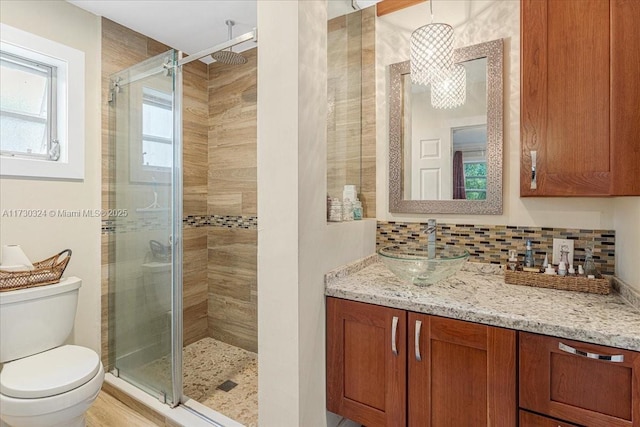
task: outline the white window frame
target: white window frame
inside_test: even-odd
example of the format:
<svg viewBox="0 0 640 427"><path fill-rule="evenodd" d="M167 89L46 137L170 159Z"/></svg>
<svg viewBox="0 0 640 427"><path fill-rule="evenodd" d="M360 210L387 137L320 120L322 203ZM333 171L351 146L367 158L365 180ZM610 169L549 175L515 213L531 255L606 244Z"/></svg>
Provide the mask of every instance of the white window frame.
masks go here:
<svg viewBox="0 0 640 427"><path fill-rule="evenodd" d="M47 80L46 92L47 114L46 118L18 111L6 110L2 110L1 115L15 118L21 120L31 122L41 123L45 125L45 132L46 150L45 154L20 151L3 150L0 145L0 155L40 159L55 161L59 160L59 156L54 158L52 154L55 145L58 145L57 132L57 120L56 115L57 109L56 105L57 85L57 67L50 64L36 61L1 50L0 51L0 58L20 69L26 69L36 73Z"/></svg>
<svg viewBox="0 0 640 427"><path fill-rule="evenodd" d="M5 176L80 180L84 180L85 92L84 52L56 42L4 24L0 24L0 50L22 57L57 67L56 109L57 137L60 144L60 158L56 161L25 157L0 155L0 175Z"/></svg>
<svg viewBox="0 0 640 427"><path fill-rule="evenodd" d="M136 183L171 184L171 168L146 165L144 164L143 145L143 140L144 136L143 129L143 106L147 96L145 88L153 91L162 92L162 90L153 86L137 85L129 85L129 107L133 106L128 113L128 128L130 144L129 145L129 182ZM170 100L173 109L173 100L172 95L167 93L166 101Z"/></svg>
<svg viewBox="0 0 640 427"><path fill-rule="evenodd" d="M144 109L144 104L156 106L167 110L173 113L173 108L171 94L167 94L155 89L143 87L143 107ZM158 166L148 165L144 163L144 155L146 154L143 149L144 140L159 143L164 143L171 146L173 143L173 137L159 137L145 134L143 130L141 140L142 168L147 171L164 172L171 172L171 167ZM148 90L150 90L161 93L163 94L159 96L150 93ZM143 121L142 127L144 130L144 119Z"/></svg>

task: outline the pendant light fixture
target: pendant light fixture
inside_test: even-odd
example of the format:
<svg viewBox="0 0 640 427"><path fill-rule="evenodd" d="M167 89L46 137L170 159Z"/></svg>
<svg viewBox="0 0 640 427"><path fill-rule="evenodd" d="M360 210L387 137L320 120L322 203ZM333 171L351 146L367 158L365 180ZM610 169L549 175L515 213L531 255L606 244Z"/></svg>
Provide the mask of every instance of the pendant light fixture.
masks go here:
<svg viewBox="0 0 640 427"><path fill-rule="evenodd" d="M419 28L412 33L410 40L410 70L412 82L417 84L424 85L431 83L435 73L441 73L453 69L453 56L454 30L450 25L442 23L433 23L433 0L429 0L431 16L431 23Z"/></svg>

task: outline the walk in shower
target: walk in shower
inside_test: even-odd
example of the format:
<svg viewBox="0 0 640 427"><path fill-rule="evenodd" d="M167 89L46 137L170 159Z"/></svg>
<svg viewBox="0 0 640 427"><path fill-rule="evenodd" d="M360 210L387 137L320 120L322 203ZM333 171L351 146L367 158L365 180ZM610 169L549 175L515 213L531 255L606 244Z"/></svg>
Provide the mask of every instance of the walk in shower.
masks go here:
<svg viewBox="0 0 640 427"><path fill-rule="evenodd" d="M224 245L234 246L232 252L247 242L246 225L256 224L249 216L207 215L208 198L206 191L194 197L192 188L202 188L201 181L186 190L182 180L201 180L182 163L201 160L202 155L190 151L186 161L184 143L196 134L205 139L199 146L205 152L204 179L221 171L207 172L207 163L216 153L210 142L210 110L216 102L204 101L203 114L193 114L195 99L209 99L213 84L208 82L209 68L200 62L194 69L201 74L203 83L184 82L187 63L250 40L256 41L255 30L212 48L183 58L181 52L172 50L154 56L109 76L108 99L108 189L105 197L112 216L102 224L109 236L105 248L108 261L107 344L108 364L111 373L170 406L189 405L192 399L248 425L258 425L251 421L239 417L250 412L257 421L257 344L247 344L243 339L246 328L240 327L240 338L217 327L220 305L241 304L228 296L216 294L218 289L228 287L230 281L223 275L238 276L255 288L256 282L241 269L220 271L221 278L215 278L217 266L208 262L207 253L224 254ZM237 244L219 230L210 228L221 222L226 229L231 221L240 224L239 234L244 241ZM232 409L229 397L234 386L240 406ZM247 299L256 305L255 291L247 290ZM193 216L194 206L205 206L204 213ZM127 55L114 49L113 57ZM255 63L257 55L249 53L249 59ZM127 30L118 26L116 34ZM189 205L183 212L186 197ZM183 322L183 316L194 323ZM252 97L243 93L241 99Z"/></svg>

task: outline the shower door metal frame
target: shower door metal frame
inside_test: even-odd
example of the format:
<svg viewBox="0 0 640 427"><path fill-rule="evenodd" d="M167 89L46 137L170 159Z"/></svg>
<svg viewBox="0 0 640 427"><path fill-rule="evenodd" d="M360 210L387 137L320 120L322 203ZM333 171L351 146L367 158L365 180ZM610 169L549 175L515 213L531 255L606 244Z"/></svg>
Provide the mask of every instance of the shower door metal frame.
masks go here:
<svg viewBox="0 0 640 427"><path fill-rule="evenodd" d="M177 59L173 67L174 77L173 81L174 85L173 96L174 109L178 114L173 114L173 140L172 201L173 218L172 225L172 300L171 304L172 310L172 329L171 333L172 339L172 388L174 400L169 406L174 407L183 401L183 323L183 234L183 182L182 178L183 168L182 156L183 142L182 132L183 78L182 68L179 64L183 55L182 51L177 51Z"/></svg>

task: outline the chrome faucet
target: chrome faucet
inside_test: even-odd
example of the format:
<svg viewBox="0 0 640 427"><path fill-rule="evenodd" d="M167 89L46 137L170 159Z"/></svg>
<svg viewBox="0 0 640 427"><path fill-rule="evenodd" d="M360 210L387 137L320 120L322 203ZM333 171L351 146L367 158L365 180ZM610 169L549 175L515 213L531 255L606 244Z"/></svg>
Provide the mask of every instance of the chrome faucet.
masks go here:
<svg viewBox="0 0 640 427"><path fill-rule="evenodd" d="M424 230L424 233L427 234L428 238L428 244L431 245L435 245L436 239L436 233L437 229L436 220L434 219L428 219L427 226Z"/></svg>
<svg viewBox="0 0 640 427"><path fill-rule="evenodd" d="M428 258L431 259L436 258L436 235L437 227L435 219L428 219L427 226L424 231L425 234L427 234L427 240Z"/></svg>

